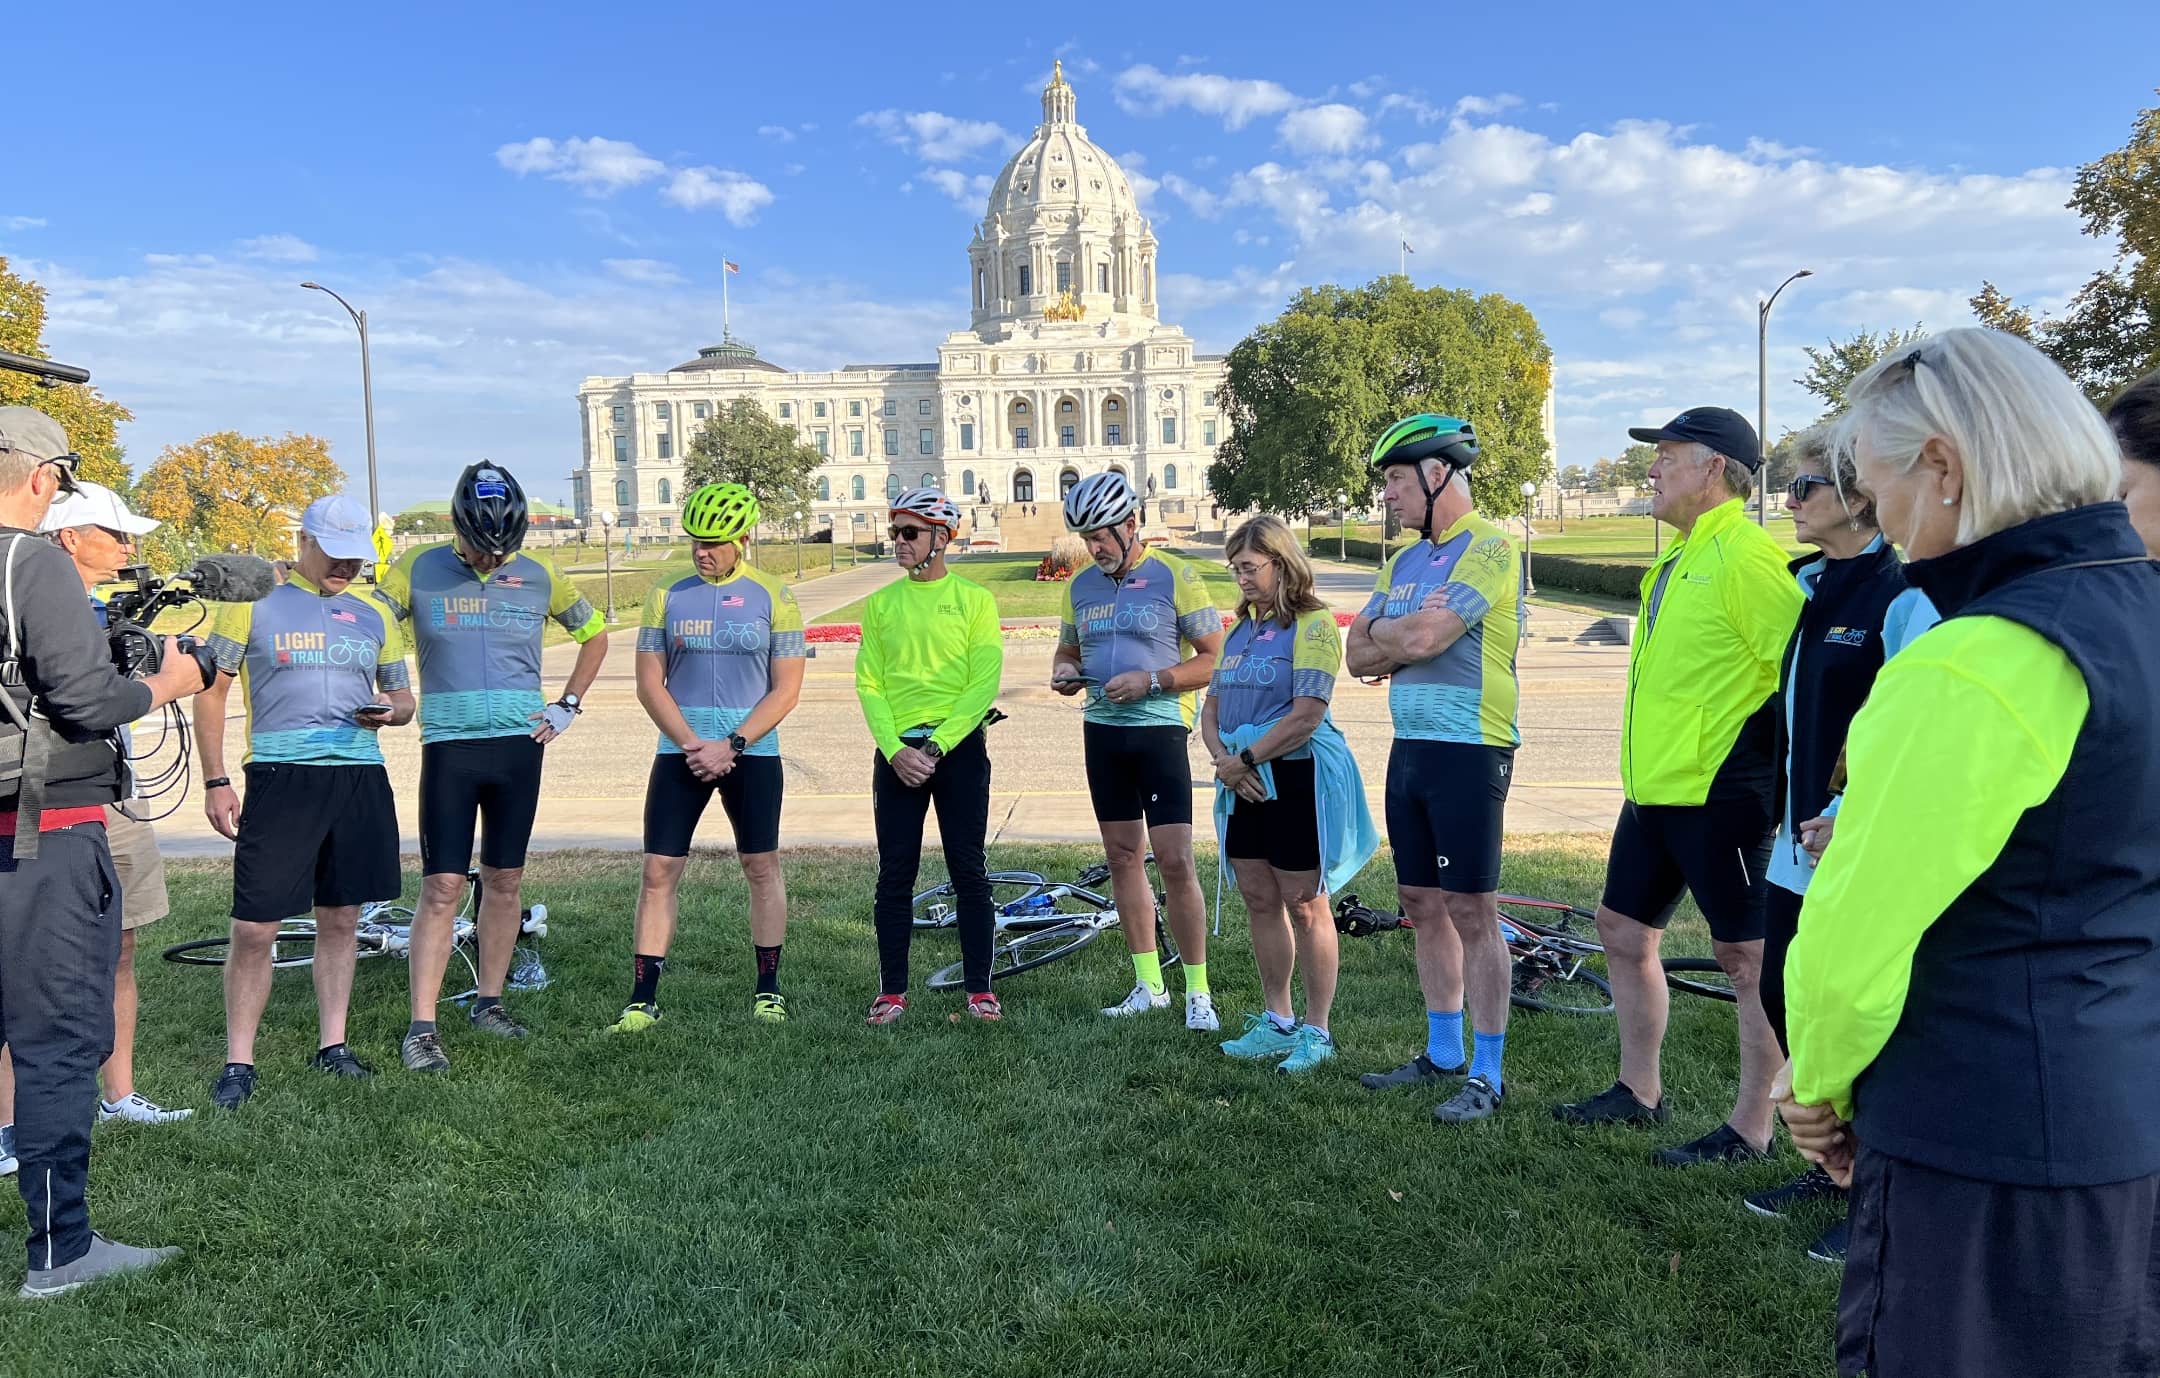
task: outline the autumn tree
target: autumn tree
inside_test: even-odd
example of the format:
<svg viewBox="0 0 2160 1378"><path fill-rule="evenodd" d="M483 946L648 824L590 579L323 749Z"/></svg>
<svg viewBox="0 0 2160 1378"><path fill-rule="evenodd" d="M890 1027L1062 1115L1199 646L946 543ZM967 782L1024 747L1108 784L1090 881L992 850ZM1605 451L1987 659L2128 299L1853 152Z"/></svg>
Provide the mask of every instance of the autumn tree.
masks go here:
<svg viewBox="0 0 2160 1378"><path fill-rule="evenodd" d="M1589 481L1588 473L1581 464L1572 464L1562 468L1558 476L1558 482L1563 489L1581 489L1587 486Z"/></svg>
<svg viewBox="0 0 2160 1378"><path fill-rule="evenodd" d="M117 424L134 419L126 408L101 396L93 386L65 385L45 389L31 375L0 370L0 406L25 405L48 414L64 428L73 451L81 456L81 476L127 493L130 488L131 472L117 437ZM0 257L0 350L42 359L51 357L42 340L46 314L44 287L10 271L6 257Z"/></svg>
<svg viewBox="0 0 2160 1378"><path fill-rule="evenodd" d="M1924 337L1926 332L1917 323L1908 330L1891 329L1880 333L1864 330L1843 341L1827 341L1823 348L1803 347L1810 364L1803 376L1795 381L1825 404L1822 420L1842 414L1847 408L1847 392L1854 381L1883 357L1898 352Z"/></svg>
<svg viewBox="0 0 2160 1378"><path fill-rule="evenodd" d="M1614 471L1615 465L1613 459L1601 457L1592 464L1589 473L1589 485L1592 490L1602 492L1611 491L1614 486Z"/></svg>
<svg viewBox="0 0 2160 1378"><path fill-rule="evenodd" d="M1648 484L1650 467L1655 463L1657 453L1654 444L1638 442L1631 445L1612 462L1611 481L1616 486L1642 487Z"/></svg>
<svg viewBox="0 0 2160 1378"><path fill-rule="evenodd" d="M288 530L312 500L341 490L347 475L331 457L327 440L307 435L255 438L228 431L207 435L188 444L168 446L136 487L135 509L165 524L145 540L151 564L166 570L182 567L198 554L233 550L280 558L294 554Z"/></svg>
<svg viewBox="0 0 2160 1378"><path fill-rule="evenodd" d="M698 429L684 458L684 480L690 488L721 481L742 484L756 496L767 522L793 529L796 513L809 508L815 489L814 474L825 458L791 426L777 420L752 398L737 398Z"/></svg>

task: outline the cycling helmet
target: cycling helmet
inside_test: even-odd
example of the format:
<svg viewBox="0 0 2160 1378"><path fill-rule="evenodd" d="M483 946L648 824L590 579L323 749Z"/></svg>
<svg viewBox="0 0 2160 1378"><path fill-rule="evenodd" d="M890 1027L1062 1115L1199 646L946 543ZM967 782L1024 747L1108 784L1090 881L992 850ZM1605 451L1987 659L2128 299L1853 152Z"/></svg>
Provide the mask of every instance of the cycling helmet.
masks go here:
<svg viewBox="0 0 2160 1378"><path fill-rule="evenodd" d="M919 487L903 492L891 501L888 509L892 515L906 514L918 517L934 525L944 527L949 537L956 530L961 515L957 505L935 488Z"/></svg>
<svg viewBox="0 0 2160 1378"><path fill-rule="evenodd" d="M761 511L758 501L747 487L733 482L702 485L690 494L684 504L681 521L683 531L697 541L720 542L743 540L760 521Z"/></svg>
<svg viewBox="0 0 2160 1378"><path fill-rule="evenodd" d="M1081 479L1063 497L1064 522L1070 531L1081 534L1121 524L1138 509L1140 500L1136 491L1123 474L1111 471Z"/></svg>
<svg viewBox="0 0 2160 1378"><path fill-rule="evenodd" d="M1380 472L1396 464L1411 464L1426 501L1425 515L1418 528L1421 536L1430 541L1436 500L1458 474L1467 472L1477 458L1479 451L1471 422L1448 416L1419 413L1396 422L1376 442L1369 462ZM1438 458L1447 471L1437 488L1428 483L1422 461Z"/></svg>
<svg viewBox="0 0 2160 1378"><path fill-rule="evenodd" d="M528 506L522 487L508 471L486 460L468 466L459 479L450 505L453 528L471 553L499 557L509 556L521 547L528 528Z"/></svg>

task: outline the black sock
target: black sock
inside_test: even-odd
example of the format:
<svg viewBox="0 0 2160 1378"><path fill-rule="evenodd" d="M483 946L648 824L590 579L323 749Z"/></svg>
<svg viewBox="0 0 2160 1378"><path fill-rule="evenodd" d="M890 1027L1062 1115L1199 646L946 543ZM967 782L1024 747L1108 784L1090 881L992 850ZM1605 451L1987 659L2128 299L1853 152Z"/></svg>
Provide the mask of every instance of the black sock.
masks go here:
<svg viewBox="0 0 2160 1378"><path fill-rule="evenodd" d="M503 1001L500 996L493 997L482 995L476 996L472 1013L475 1017L488 1009L501 1006Z"/></svg>
<svg viewBox="0 0 2160 1378"><path fill-rule="evenodd" d="M657 987L664 969L665 957L635 954L633 960L633 987L629 1003L651 1005L656 1003Z"/></svg>
<svg viewBox="0 0 2160 1378"><path fill-rule="evenodd" d="M426 1034L437 1034L437 1023L433 1020L412 1020L409 1025L407 1037Z"/></svg>
<svg viewBox="0 0 2160 1378"><path fill-rule="evenodd" d="M754 945L757 967L756 994L778 993L778 980L777 975L781 959L782 945L765 946Z"/></svg>
<svg viewBox="0 0 2160 1378"><path fill-rule="evenodd" d="M346 1044L343 1040L333 1044L321 1047L316 1055L318 1059L327 1057L346 1048Z"/></svg>

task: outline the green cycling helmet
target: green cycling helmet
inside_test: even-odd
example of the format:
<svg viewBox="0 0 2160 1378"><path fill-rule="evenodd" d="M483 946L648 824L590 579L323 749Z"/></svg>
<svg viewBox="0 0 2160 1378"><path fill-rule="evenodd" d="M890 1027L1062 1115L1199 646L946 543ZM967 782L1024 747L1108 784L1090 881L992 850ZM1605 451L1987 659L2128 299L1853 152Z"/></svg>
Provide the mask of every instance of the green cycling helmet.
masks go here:
<svg viewBox="0 0 2160 1378"><path fill-rule="evenodd" d="M1468 470L1478 456L1479 450L1471 422L1454 417L1434 414L1416 414L1395 422L1378 440L1372 450L1370 464L1376 469L1437 458L1454 471Z"/></svg>
<svg viewBox="0 0 2160 1378"><path fill-rule="evenodd" d="M747 487L732 482L702 485L690 494L683 507L681 525L686 534L699 541L733 541L745 539L760 519L761 511L758 501Z"/></svg>

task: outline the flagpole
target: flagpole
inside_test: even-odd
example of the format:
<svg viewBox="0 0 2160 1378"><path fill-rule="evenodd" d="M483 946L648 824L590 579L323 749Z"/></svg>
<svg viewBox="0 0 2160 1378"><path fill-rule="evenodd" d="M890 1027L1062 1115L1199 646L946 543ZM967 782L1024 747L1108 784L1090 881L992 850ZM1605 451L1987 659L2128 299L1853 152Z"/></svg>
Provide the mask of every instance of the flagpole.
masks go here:
<svg viewBox="0 0 2160 1378"><path fill-rule="evenodd" d="M1399 241L1399 270L1398 275L1407 277L1406 261L1407 241Z"/></svg>
<svg viewBox="0 0 2160 1378"><path fill-rule="evenodd" d="M728 279L730 275L728 268L728 261L723 254L722 276L723 294L723 340L731 339L731 328L729 318L728 293Z"/></svg>

